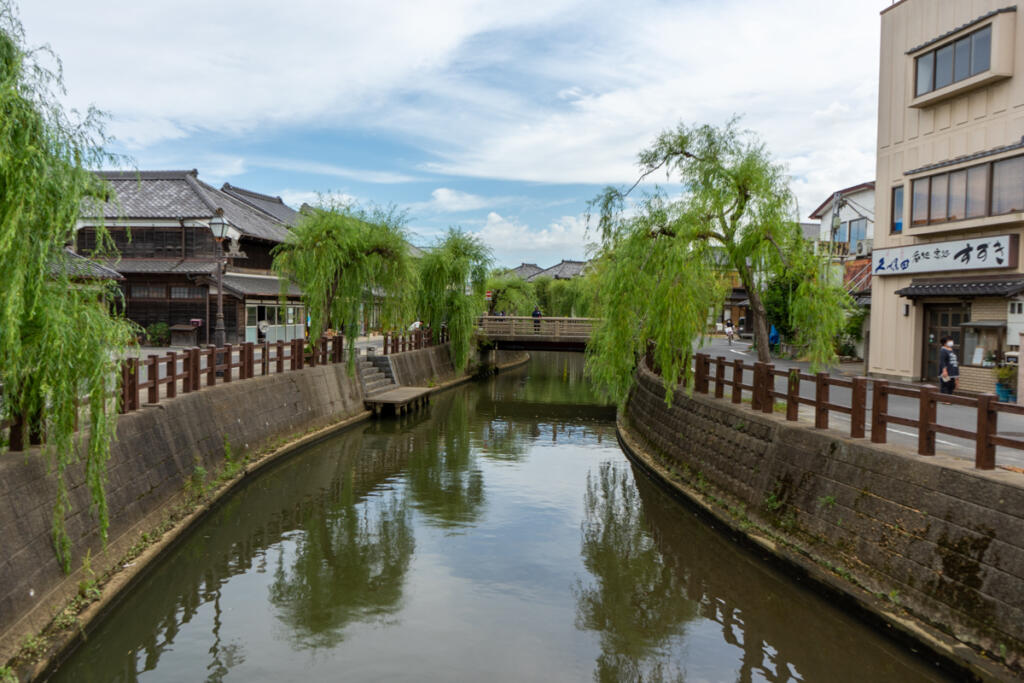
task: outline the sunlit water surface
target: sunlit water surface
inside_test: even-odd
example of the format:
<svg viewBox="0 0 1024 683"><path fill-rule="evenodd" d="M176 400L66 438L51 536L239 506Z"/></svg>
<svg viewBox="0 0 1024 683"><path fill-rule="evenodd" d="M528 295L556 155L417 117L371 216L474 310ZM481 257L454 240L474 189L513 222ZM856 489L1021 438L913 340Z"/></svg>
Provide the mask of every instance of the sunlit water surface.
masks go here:
<svg viewBox="0 0 1024 683"><path fill-rule="evenodd" d="M934 680L938 675L925 664L721 537L632 468L615 441L614 410L601 404L583 378L580 354L535 353L528 367L436 395L429 410L400 421L370 422L303 451L255 478L206 519L118 608L53 677L59 681L372 681L579 680L626 681L897 681Z"/></svg>

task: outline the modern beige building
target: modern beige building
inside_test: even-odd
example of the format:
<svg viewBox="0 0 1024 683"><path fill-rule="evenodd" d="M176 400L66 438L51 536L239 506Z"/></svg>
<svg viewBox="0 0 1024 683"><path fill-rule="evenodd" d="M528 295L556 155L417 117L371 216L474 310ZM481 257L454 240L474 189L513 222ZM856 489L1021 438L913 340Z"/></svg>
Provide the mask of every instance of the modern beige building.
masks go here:
<svg viewBox="0 0 1024 683"><path fill-rule="evenodd" d="M882 11L876 192L876 223L874 233L870 373L882 377L936 380L939 338L952 334L958 345L962 389L992 391L995 385L994 366L1002 362L1003 354L1018 347L1024 326L1024 270L1021 266L1021 237L1024 227L1024 7L1007 6L1006 0L903 0Z"/></svg>

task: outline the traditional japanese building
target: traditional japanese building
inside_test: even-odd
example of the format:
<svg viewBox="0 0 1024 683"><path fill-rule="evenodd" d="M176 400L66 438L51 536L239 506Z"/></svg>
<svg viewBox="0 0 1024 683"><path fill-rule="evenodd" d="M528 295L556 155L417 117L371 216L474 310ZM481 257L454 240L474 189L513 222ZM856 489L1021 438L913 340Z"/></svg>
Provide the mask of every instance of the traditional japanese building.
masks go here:
<svg viewBox="0 0 1024 683"><path fill-rule="evenodd" d="M1024 51L1024 14L1000 1L901 0L882 11L876 185L877 220L872 258L872 301L870 373L883 377L937 380L938 340L947 335L954 337L961 360L961 389L991 392L995 383L993 368L1008 350L1017 350L1024 325L1024 274L1020 264L1021 234L1024 230Z"/></svg>
<svg viewBox="0 0 1024 683"><path fill-rule="evenodd" d="M128 317L144 327L161 321L183 333L177 338L203 344L212 342L217 306L217 269L224 262L223 301L227 343L287 340L305 335L305 316L299 289L291 284L284 304L279 300L279 280L270 273L272 248L287 238L289 221L296 214L278 199L228 186L230 192L215 189L199 180L196 170L186 171L104 171L97 174L109 184L110 194L103 205L84 206L77 228L75 251L88 255L96 248L96 225L101 217L122 257L106 265L122 276ZM228 238L218 245L209 226L216 215L226 219ZM189 326L196 332L187 334Z"/></svg>

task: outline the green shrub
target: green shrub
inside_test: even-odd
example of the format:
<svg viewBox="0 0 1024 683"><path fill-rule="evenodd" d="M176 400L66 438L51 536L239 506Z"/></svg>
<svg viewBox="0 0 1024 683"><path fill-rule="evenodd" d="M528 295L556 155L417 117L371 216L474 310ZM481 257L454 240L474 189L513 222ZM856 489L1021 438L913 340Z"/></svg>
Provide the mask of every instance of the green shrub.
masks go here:
<svg viewBox="0 0 1024 683"><path fill-rule="evenodd" d="M146 329L146 335L148 343L155 346L165 346L169 344L170 340L170 331L168 325L162 322L150 324Z"/></svg>

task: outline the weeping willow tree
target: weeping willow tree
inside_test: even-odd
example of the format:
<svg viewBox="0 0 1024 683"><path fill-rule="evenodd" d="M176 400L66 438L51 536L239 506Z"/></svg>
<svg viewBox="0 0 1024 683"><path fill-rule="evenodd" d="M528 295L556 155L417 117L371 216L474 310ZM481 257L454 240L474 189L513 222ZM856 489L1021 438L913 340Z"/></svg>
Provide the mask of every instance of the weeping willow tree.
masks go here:
<svg viewBox="0 0 1024 683"><path fill-rule="evenodd" d="M640 153L641 178L627 192L608 187L591 205L598 210L601 241L596 261L599 281L598 315L604 319L588 347L588 371L609 397L622 401L631 387L634 365L651 340L656 344L654 359L666 379L666 402L671 400L672 388L690 373L690 354L706 333L710 312L721 307L728 278L735 273L748 293L759 360L770 361L768 330L762 292L766 282L780 272L798 273L802 279L790 301L795 340L817 368L835 361L833 338L842 327L850 296L827 277L820 262L800 233L795 200L789 189L786 170L772 159L765 147L751 132L739 130L735 118L723 127L682 125L659 136L652 146ZM628 207L625 199L645 177L661 169L681 183L681 193L673 197L659 191Z"/></svg>
<svg viewBox="0 0 1024 683"><path fill-rule="evenodd" d="M510 272L495 272L487 279L485 289L492 292L492 297L489 307L490 312L499 312L503 311L509 315L525 316L530 314L537 303L535 294L532 284Z"/></svg>
<svg viewBox="0 0 1024 683"><path fill-rule="evenodd" d="M589 317L595 304L597 293L597 281L593 274L588 274L564 280L552 280L548 286L548 296L549 308L545 313L549 315L561 317Z"/></svg>
<svg viewBox="0 0 1024 683"><path fill-rule="evenodd" d="M442 324L446 324L449 334L453 364L458 371L464 369L467 363L477 316L484 310L484 300L487 271L492 259L490 250L476 236L451 228L420 261L420 284L418 310L422 320L428 323L436 340Z"/></svg>
<svg viewBox="0 0 1024 683"><path fill-rule="evenodd" d="M26 50L22 27L9 3L0 0L0 264L0 386L0 420L22 419L32 431L41 434L57 488L53 514L53 539L57 557L66 572L71 568L71 547L64 521L71 507L65 476L68 466L81 462L103 542L107 539L106 469L116 418L117 363L128 345L134 343L136 327L112 312L120 295L115 284L82 281L64 249L74 238L74 227L84 200L103 197L104 187L88 169L111 163L111 157L103 151L102 117L93 109L83 115L65 112L56 99L63 92L60 76L38 64L35 52ZM99 253L113 254L115 247L102 225L96 231ZM80 417L87 418L88 431L76 432ZM83 396L86 416L78 415Z"/></svg>
<svg viewBox="0 0 1024 683"><path fill-rule="evenodd" d="M280 278L282 300L286 295L290 280L298 284L310 319L310 340L318 339L330 327L342 330L347 339L356 339L361 308L373 306L376 299L380 301L382 321L385 327L399 325L409 314L409 303L415 275L404 230L406 215L393 208L362 208L340 203L330 198L323 198L320 205L309 210L291 231L288 240L274 248L272 269ZM349 344L349 368L354 371L355 345Z"/></svg>

